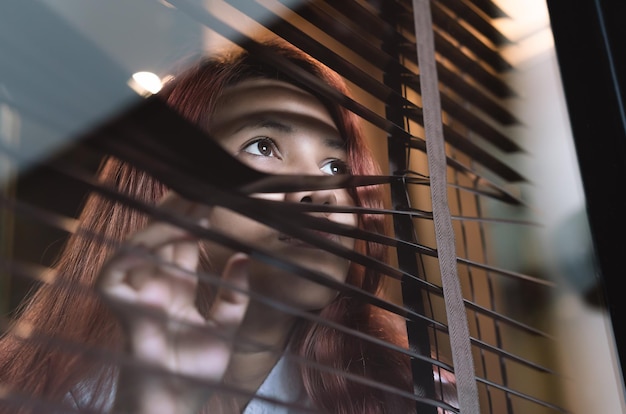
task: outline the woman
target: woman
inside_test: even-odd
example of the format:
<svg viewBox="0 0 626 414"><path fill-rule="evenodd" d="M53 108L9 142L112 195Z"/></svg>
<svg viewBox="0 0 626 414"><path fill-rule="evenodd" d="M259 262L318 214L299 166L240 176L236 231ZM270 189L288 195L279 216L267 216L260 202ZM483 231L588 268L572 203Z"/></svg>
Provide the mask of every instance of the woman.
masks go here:
<svg viewBox="0 0 626 414"><path fill-rule="evenodd" d="M383 311L349 295L312 282L290 272L209 241L196 239L188 232L164 222L152 221L137 211L100 196L91 195L80 217L81 230L71 237L55 269L62 283L43 286L26 302L13 334L6 335L0 344L0 383L12 390L82 410L154 413L237 412L295 412L295 406L336 413L411 413L413 403L397 394L350 379L350 373L407 392L412 392L407 356L311 320L299 318L242 294L249 287L251 292L406 348L400 325ZM366 147L355 115L298 84L252 55L242 54L204 60L173 80L160 94L166 103L190 121L202 127L219 145L244 164L267 173L321 175L379 173ZM300 241L225 208L199 205L176 195L147 174L111 157L102 167L100 179L129 196L160 208L302 267L324 273L333 280L347 283L372 293L379 293L382 281L380 274ZM369 186L354 190L339 189L254 196L279 201L382 208L381 190ZM349 92L339 76L290 46L272 43L265 45L345 95ZM75 352L45 340L46 336L113 351L124 350L132 359L131 364L103 364L92 354ZM379 233L385 232L381 216L327 212L311 214L336 222ZM385 249L378 244L322 233L318 235L377 260L385 260ZM212 291L194 275L196 271L220 275L228 288ZM250 398L256 393L288 402L287 406ZM29 326L39 339L23 340L23 327ZM296 358L281 357L279 350L312 363L299 365ZM320 368L316 364L348 373L348 378ZM85 287L95 287L99 295L85 295ZM85 232L98 233L101 239L85 236ZM115 246L103 245L101 240L116 241Z"/></svg>

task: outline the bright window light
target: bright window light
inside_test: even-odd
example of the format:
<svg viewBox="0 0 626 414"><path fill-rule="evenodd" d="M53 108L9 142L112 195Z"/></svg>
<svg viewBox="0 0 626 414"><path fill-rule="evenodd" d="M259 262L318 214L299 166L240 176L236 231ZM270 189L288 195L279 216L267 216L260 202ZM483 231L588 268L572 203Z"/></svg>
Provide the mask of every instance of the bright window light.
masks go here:
<svg viewBox="0 0 626 414"><path fill-rule="evenodd" d="M160 78L155 74L151 72L143 71L133 73L132 77L129 81L129 85L138 93L142 95L155 94L161 90L162 86L162 82Z"/></svg>

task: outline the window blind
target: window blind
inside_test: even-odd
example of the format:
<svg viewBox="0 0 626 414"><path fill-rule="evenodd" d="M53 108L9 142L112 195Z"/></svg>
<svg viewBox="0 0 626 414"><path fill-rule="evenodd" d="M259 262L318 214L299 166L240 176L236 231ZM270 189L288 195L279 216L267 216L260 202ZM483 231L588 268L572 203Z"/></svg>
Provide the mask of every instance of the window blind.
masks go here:
<svg viewBox="0 0 626 414"><path fill-rule="evenodd" d="M128 85L131 53L118 51L101 36L116 31L111 27L80 27L81 18L36 0L1 6L0 39L4 57L0 63L1 176L0 218L2 223L1 254L3 330L7 330L26 292L43 284L60 283L51 267L66 237L77 230L76 216L87 194L93 192L180 227L197 236L249 254L259 260L286 268L306 279L348 294L405 320L409 346L399 347L248 290L245 294L282 311L410 357L414 388L412 393L290 355L301 364L410 399L418 413L568 413L558 363L550 356L559 351L553 325L530 314L549 310L549 302L559 287L545 268L519 269L496 256L502 234L533 233L538 226L524 193L528 180L510 160L526 149L505 131L521 122L504 101L522 99L507 81L507 74L517 69L500 54L500 47L511 42L492 22L506 14L490 0L440 0L428 2L397 0L304 1L290 0L201 2L194 0L144 1L139 4L112 3L105 8L111 17L145 13L153 20L131 24L138 32L136 44L149 47L159 40L167 51L151 61L163 77L178 58L220 44L239 47L271 64L279 72L361 117L384 173L374 176L294 177L259 173L237 162L196 128L153 97L139 97ZM389 293L383 298L288 262L218 232L201 227L98 182L94 174L105 155L113 155L138 167L191 200L222 206L385 275ZM385 208L295 206L253 198L250 194L355 187L379 185L386 191ZM355 92L348 98L269 50L260 40L270 35L284 40L340 74ZM392 234L379 234L330 223L307 214L313 211L345 211L386 216L392 221ZM91 345L24 330L24 341L46 341L67 353L84 353L103 363L136 364L139 371L148 367ZM311 236L305 229L316 229L386 246L393 252L391 263L384 263ZM7 404L52 410L53 404L26 394L5 391L0 383L0 398ZM457 385L472 385L452 402L441 397L445 374L456 375ZM433 36L430 54L417 47L425 30ZM463 313L451 315L451 286L459 290L456 305ZM215 287L223 283L215 275L200 272L199 278ZM88 232L81 235L108 246L116 242ZM418 26L416 5L432 14ZM534 303L517 303L519 292L534 297ZM441 159L435 159L437 130L441 136ZM234 394L246 392L215 383L214 387ZM101 10L95 3L84 6L87 12ZM433 65L437 78L423 66L425 61ZM439 179L439 199L430 192ZM429 114L434 98L441 109ZM462 335L452 326L466 328L469 336ZM86 295L94 294L89 287L80 287Z"/></svg>

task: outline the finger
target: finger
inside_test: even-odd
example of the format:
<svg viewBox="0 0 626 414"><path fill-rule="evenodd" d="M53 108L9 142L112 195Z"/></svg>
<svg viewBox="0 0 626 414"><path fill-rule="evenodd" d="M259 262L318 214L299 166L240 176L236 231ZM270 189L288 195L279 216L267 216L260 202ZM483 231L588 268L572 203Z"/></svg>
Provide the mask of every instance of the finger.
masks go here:
<svg viewBox="0 0 626 414"><path fill-rule="evenodd" d="M137 246L144 246L150 249L154 249L171 242L179 240L181 241L195 239L187 230L170 223L162 221L156 221L151 223L141 230L137 232L129 238L128 243ZM188 208L184 208L176 212L172 212L188 219L205 228L209 228L209 218L211 207L194 203L193 207L189 202L184 202L188 204Z"/></svg>
<svg viewBox="0 0 626 414"><path fill-rule="evenodd" d="M211 206L186 199L171 190L159 203L158 206L165 211L172 213L182 214L185 217L193 221L199 222L202 219L208 219L213 206Z"/></svg>
<svg viewBox="0 0 626 414"><path fill-rule="evenodd" d="M196 270L198 262L199 247L196 241L182 242L178 241L164 246L158 249L157 254L148 256L143 263L127 270L127 275L124 282L133 288L137 293L138 299L145 303L162 308L169 314L176 314L190 306L194 306L198 281Z"/></svg>
<svg viewBox="0 0 626 414"><path fill-rule="evenodd" d="M160 270L159 277L167 279L167 283L170 289L171 300L170 304L171 308L171 313L175 314L189 307L194 307L198 283L197 269L199 261L199 256L200 250L198 241L192 240L178 241L166 246L171 260L167 265L161 266Z"/></svg>
<svg viewBox="0 0 626 414"><path fill-rule="evenodd" d="M226 265L221 279L228 284L238 289L238 291L230 289L226 287L222 287L218 294L209 316L212 321L227 331L225 333L230 334L234 333L240 325L243 319L249 303L249 257L243 253L235 253L229 260Z"/></svg>
<svg viewBox="0 0 626 414"><path fill-rule="evenodd" d="M96 288L101 291L107 296L118 296L124 292L118 299L133 299L132 294L134 298L150 304L165 308L169 306L177 310L194 303L198 281L196 270L198 262L199 247L196 241L175 242L161 247L156 254L148 252L145 247L132 247L123 249L106 263L96 283Z"/></svg>
<svg viewBox="0 0 626 414"><path fill-rule="evenodd" d="M141 246L126 246L120 250L104 264L96 283L96 289L105 290L110 287L125 283L128 272L132 269L145 264L149 253L147 249Z"/></svg>
<svg viewBox="0 0 626 414"><path fill-rule="evenodd" d="M186 306L195 301L198 280L197 271L199 260L200 249L198 241L187 239L182 239L163 246L157 250L157 256L155 265L158 267L159 271L158 277L166 279L164 282L168 284L171 290L171 305L176 309Z"/></svg>
<svg viewBox="0 0 626 414"><path fill-rule="evenodd" d="M187 274L195 272L199 258L199 245L196 240L187 238L175 240L171 242L157 247L155 251L155 265L165 264L172 268L172 271L180 270Z"/></svg>
<svg viewBox="0 0 626 414"><path fill-rule="evenodd" d="M194 239L194 237L185 230L174 225L163 222L154 222L143 229L135 233L127 242L132 246L141 246L151 250L156 249L171 242Z"/></svg>

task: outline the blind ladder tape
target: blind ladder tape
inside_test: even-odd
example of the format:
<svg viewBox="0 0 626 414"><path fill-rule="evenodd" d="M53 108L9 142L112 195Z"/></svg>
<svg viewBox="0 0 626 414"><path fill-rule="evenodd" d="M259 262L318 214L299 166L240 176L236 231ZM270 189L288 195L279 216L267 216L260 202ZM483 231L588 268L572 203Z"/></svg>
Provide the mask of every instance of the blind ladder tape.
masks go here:
<svg viewBox="0 0 626 414"><path fill-rule="evenodd" d="M440 100L434 46L433 28L429 0L413 0L414 17L421 91L422 96L427 156L429 167L434 225L445 305L448 318L448 323L460 410L460 414L480 414L480 410L468 324L457 269L455 238L447 198L446 156L444 142Z"/></svg>

